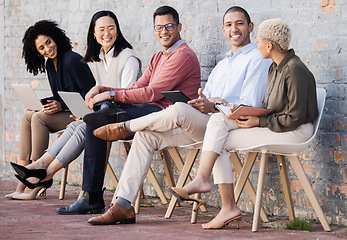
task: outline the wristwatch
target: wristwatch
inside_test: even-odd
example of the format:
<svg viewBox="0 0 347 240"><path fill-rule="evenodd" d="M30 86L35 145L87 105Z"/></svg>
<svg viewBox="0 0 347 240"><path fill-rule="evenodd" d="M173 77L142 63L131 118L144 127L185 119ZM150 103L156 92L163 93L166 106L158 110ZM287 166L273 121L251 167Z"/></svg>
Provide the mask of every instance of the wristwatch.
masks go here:
<svg viewBox="0 0 347 240"><path fill-rule="evenodd" d="M111 90L109 93L111 100L114 101L115 94L115 90Z"/></svg>
<svg viewBox="0 0 347 240"><path fill-rule="evenodd" d="M215 111L219 111L217 107L218 104L216 103L214 103L214 107Z"/></svg>

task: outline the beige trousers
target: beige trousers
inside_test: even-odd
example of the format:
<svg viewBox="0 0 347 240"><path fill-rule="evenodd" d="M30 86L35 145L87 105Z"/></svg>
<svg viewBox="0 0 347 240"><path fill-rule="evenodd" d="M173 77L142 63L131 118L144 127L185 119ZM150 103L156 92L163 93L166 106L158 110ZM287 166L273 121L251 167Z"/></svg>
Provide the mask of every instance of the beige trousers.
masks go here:
<svg viewBox="0 0 347 240"><path fill-rule="evenodd" d="M208 120L211 115L204 114L187 104L181 103L177 103L161 111L135 119L130 121L130 129L137 132L134 137L132 145L121 176L119 182L117 196L120 196L132 202L135 201L138 191L142 184L152 161L154 152L162 149L195 143L203 140Z"/></svg>
<svg viewBox="0 0 347 240"><path fill-rule="evenodd" d="M60 112L53 114L47 114L41 111L27 111L22 118L21 124L20 147L20 160L30 161L34 161L41 157L48 146L50 132L55 132L59 131L63 129L70 123L75 120L70 118L71 112Z"/></svg>
<svg viewBox="0 0 347 240"><path fill-rule="evenodd" d="M285 132L274 132L267 128L263 127L257 127L245 129L240 129L235 120L226 119L221 113L216 113L211 116L209 122L208 122L203 144L202 151L213 151L220 155L217 159L213 169L214 182L215 184L228 183L233 183L233 179L232 168L230 158L230 151L240 148L246 148L262 144L273 143L299 143L304 142L312 136L314 128L312 123L307 123L300 126L296 130Z"/></svg>

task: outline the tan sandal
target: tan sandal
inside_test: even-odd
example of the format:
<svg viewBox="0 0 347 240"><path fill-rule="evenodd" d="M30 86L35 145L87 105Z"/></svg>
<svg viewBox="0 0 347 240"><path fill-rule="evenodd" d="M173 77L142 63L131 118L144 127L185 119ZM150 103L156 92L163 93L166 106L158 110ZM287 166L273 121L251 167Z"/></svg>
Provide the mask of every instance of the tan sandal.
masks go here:
<svg viewBox="0 0 347 240"><path fill-rule="evenodd" d="M198 205L194 209L195 213L199 207L203 205L206 205L206 201L205 201L201 199L193 198L189 197L189 195L187 191L183 188L179 188L174 187L170 188L174 196L181 200L189 201L193 201L198 203Z"/></svg>
<svg viewBox="0 0 347 240"><path fill-rule="evenodd" d="M236 220L236 228L239 229L239 223L242 217L241 213L240 215L234 217L230 219L225 222L222 222L215 218L206 224L203 224L202 227L204 229L221 229L226 226L231 222L235 220Z"/></svg>

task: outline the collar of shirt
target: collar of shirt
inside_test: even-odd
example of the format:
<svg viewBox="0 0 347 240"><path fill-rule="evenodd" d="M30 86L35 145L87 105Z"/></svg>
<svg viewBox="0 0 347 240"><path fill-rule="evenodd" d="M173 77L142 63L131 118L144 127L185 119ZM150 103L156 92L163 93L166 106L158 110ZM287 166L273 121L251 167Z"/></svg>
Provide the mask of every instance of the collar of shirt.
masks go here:
<svg viewBox="0 0 347 240"><path fill-rule="evenodd" d="M104 52L102 47L100 51L99 57L104 64L104 66L107 73L109 67L114 54L114 47L112 47L105 55L105 59L104 56ZM106 58L106 62L105 60Z"/></svg>
<svg viewBox="0 0 347 240"><path fill-rule="evenodd" d="M250 43L248 44L243 47L239 49L234 53L233 54L232 50L227 53L226 52L226 57L228 58L230 65L232 61L236 56L238 56L240 54L246 54L253 49L257 47L258 46L254 43Z"/></svg>
<svg viewBox="0 0 347 240"><path fill-rule="evenodd" d="M162 49L162 54L167 53L165 54L169 54L176 50L177 48L183 44L184 44L187 42L183 39L178 40L176 43L174 43L167 51L163 51Z"/></svg>
<svg viewBox="0 0 347 240"><path fill-rule="evenodd" d="M277 69L280 73L282 71L283 67L287 64L289 60L293 58L295 56L295 52L294 49L290 49L287 55L285 56L277 67Z"/></svg>

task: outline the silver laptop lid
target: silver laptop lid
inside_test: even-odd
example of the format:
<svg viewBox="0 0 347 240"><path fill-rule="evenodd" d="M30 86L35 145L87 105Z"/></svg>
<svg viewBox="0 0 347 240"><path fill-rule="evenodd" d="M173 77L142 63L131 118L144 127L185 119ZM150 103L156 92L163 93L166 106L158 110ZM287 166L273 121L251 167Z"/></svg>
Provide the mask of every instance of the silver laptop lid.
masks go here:
<svg viewBox="0 0 347 240"><path fill-rule="evenodd" d="M75 92L68 92L58 91L58 93L68 107L69 109L76 118L83 117L84 115L92 112L85 104L85 102L81 95L79 93Z"/></svg>
<svg viewBox="0 0 347 240"><path fill-rule="evenodd" d="M39 98L29 84L12 84L12 86L25 106L25 108L32 110L42 110L42 105Z"/></svg>

